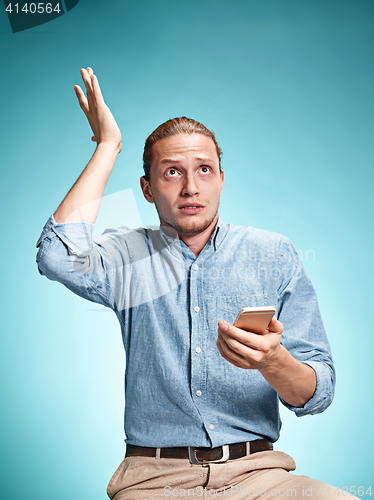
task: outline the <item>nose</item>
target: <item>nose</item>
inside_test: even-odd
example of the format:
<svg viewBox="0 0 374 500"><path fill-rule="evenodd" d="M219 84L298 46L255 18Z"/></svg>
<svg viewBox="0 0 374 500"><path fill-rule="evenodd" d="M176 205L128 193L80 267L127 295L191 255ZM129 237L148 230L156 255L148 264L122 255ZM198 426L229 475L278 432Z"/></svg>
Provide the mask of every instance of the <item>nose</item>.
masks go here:
<svg viewBox="0 0 374 500"><path fill-rule="evenodd" d="M185 181L183 187L183 193L182 191L183 196L191 196L198 195L198 189L195 176L192 174L190 174L185 177Z"/></svg>

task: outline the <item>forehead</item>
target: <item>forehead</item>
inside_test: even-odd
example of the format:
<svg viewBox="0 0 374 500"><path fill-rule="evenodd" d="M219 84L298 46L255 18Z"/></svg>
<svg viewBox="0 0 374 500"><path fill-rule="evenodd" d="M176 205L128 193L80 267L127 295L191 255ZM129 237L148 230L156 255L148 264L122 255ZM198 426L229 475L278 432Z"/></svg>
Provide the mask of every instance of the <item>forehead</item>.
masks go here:
<svg viewBox="0 0 374 500"><path fill-rule="evenodd" d="M211 138L202 134L195 133L191 134L177 134L157 141L152 147L153 159L153 164L156 165L163 164L169 160L182 161L188 159L198 158L212 161L219 164L219 160L215 144Z"/></svg>

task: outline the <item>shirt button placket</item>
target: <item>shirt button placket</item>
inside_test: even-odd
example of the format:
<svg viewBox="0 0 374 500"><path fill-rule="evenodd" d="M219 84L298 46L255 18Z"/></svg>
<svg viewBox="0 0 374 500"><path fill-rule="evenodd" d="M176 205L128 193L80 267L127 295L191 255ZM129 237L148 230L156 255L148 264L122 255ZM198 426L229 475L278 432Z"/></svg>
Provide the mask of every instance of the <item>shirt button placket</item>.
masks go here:
<svg viewBox="0 0 374 500"><path fill-rule="evenodd" d="M202 385L204 378L204 361L201 355L202 350L200 346L201 342L201 308L202 304L199 301L198 288L200 268L198 264L194 263L190 269L190 298L192 307L192 311L191 353L191 390L196 403L200 406L202 402L201 398L203 394ZM196 346L194 350L192 346Z"/></svg>

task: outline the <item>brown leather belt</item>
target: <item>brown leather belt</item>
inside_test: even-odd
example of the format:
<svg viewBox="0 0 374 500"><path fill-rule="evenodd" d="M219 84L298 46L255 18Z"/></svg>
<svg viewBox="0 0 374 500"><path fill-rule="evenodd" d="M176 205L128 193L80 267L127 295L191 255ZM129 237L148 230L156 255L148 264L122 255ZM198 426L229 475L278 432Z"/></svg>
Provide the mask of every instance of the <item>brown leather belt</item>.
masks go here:
<svg viewBox="0 0 374 500"><path fill-rule="evenodd" d="M160 458L170 458L189 459L191 463L200 464L212 462L224 462L228 460L240 458L247 455L263 451L273 450L273 445L269 440L263 439L251 441L248 444L249 449L247 453L247 442L243 442L227 445L223 445L215 448L197 447L180 447L160 448ZM156 457L158 448L144 447L127 444L126 457L135 456Z"/></svg>

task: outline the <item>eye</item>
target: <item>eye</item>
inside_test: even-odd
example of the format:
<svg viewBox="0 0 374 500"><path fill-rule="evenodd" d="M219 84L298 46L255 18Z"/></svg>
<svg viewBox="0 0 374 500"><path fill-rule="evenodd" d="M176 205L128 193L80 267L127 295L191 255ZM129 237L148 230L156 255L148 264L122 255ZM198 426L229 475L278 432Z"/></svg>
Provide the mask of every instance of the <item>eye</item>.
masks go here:
<svg viewBox="0 0 374 500"><path fill-rule="evenodd" d="M201 173L206 175L206 174L210 173L210 167L209 167L205 165L204 165L200 167L200 171Z"/></svg>
<svg viewBox="0 0 374 500"><path fill-rule="evenodd" d="M180 173L177 169L173 168L169 168L165 173L166 177L176 177L181 174Z"/></svg>

